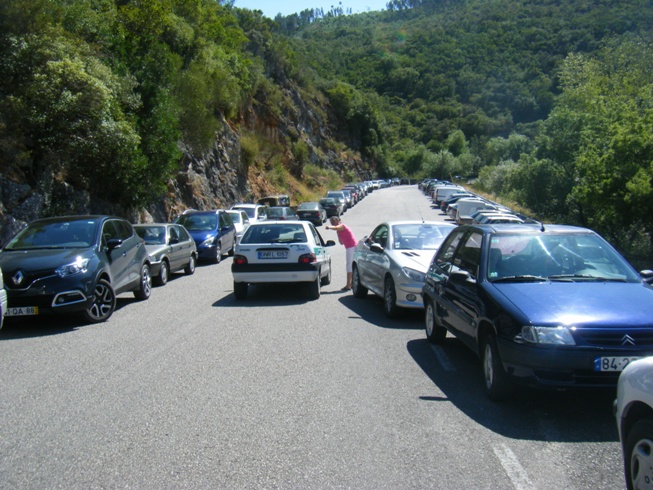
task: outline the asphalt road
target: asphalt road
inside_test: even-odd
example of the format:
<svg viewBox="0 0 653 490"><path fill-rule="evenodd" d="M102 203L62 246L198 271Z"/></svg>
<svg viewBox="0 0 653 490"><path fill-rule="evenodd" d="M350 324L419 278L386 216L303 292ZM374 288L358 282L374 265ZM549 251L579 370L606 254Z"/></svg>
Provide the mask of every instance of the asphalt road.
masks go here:
<svg viewBox="0 0 653 490"><path fill-rule="evenodd" d="M598 489L624 488L621 455L611 408L614 393L555 393L521 389L510 403L494 404L483 394L479 360L453 337L436 349L425 340L422 313L408 313L400 320L385 319L379 298L371 296L362 300L339 290L345 283L344 248L332 247L334 277L317 301L308 301L300 287L251 287L247 301L234 301L229 258L216 265L199 266L193 276L176 275L165 287L156 288L148 302L137 302L129 295L122 295L113 317L106 324L86 325L67 319L7 323L0 336L0 488L275 489L427 489ZM360 239L384 219L445 219L414 185L377 190L342 217ZM335 239L335 233L321 228L324 239Z"/></svg>

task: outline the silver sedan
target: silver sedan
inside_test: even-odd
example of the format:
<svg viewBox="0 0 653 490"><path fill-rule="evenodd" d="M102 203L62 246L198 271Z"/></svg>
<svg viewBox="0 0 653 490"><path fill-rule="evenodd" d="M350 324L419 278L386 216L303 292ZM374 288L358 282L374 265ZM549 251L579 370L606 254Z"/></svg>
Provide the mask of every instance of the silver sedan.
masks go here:
<svg viewBox="0 0 653 490"><path fill-rule="evenodd" d="M423 309L421 293L425 280L425 274L434 255L448 234L456 227L449 223L413 221L394 221L381 223L366 237L357 244L354 255L353 266L352 289L355 297L364 298L367 294L368 290L383 298L384 310L390 319L399 315L401 308Z"/></svg>

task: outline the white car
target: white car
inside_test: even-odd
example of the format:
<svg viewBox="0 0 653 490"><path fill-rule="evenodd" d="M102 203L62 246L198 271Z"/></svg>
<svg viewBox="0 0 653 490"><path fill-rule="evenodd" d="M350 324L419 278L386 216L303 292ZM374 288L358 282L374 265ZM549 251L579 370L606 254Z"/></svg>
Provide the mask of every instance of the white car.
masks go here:
<svg viewBox="0 0 653 490"><path fill-rule="evenodd" d="M455 228L454 224L440 222L404 221L382 222L366 237L357 244L353 258L352 292L355 297L364 298L369 290L382 298L386 316L393 318L399 315L401 308L423 309L422 288L425 282L425 274L434 255L451 230Z"/></svg>
<svg viewBox="0 0 653 490"><path fill-rule="evenodd" d="M311 299L318 299L320 295L320 287L331 283L331 257L326 248L335 245L334 240L324 241L312 223L305 221L266 221L251 224L236 247L231 269L234 283L234 292L236 299L246 299L249 284L282 283L298 283L303 282L308 284L308 292Z"/></svg>
<svg viewBox="0 0 653 490"><path fill-rule="evenodd" d="M617 389L617 397L614 403L615 416L623 453L625 480L628 489L650 488L653 481L653 357L646 357L641 359L630 362L620 374Z"/></svg>
<svg viewBox="0 0 653 490"><path fill-rule="evenodd" d="M6 314L8 304L7 301L7 295L6 291L4 287L4 283L2 273L0 269L0 329L2 329L5 314Z"/></svg>
<svg viewBox="0 0 653 490"><path fill-rule="evenodd" d="M247 229L251 223L250 219L246 211L241 209L233 209L226 212L232 217L232 220L236 229L236 243L238 243Z"/></svg>
<svg viewBox="0 0 653 490"><path fill-rule="evenodd" d="M247 214L251 223L264 220L267 218L267 206L259 204L247 203L240 203L232 206L230 210L244 210Z"/></svg>

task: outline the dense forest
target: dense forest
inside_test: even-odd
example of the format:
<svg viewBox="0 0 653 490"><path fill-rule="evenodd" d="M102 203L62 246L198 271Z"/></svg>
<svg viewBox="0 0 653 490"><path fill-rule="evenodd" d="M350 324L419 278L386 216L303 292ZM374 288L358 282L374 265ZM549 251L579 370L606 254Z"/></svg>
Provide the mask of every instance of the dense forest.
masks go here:
<svg viewBox="0 0 653 490"><path fill-rule="evenodd" d="M245 107L264 107L272 115L292 108L284 88L293 83L316 112L333 114L337 134L328 146L359 155L379 177L428 177L473 179L479 189L526 208L540 220L586 225L605 235L638 266L653 265L653 78L653 4L644 0L447 0L391 0L384 11L352 15L342 6L328 11L308 9L291 16L266 19L261 12L235 8L232 2L209 0L4 0L0 6L0 168L6 176L29 180L53 167L68 181L110 199L141 207L160 197L178 166L181 151L205 152L219 134L222 120L240 128ZM307 145L292 137L271 150L295 177L306 178L296 162L307 160ZM262 136L242 131L242 158L250 165L264 159Z"/></svg>

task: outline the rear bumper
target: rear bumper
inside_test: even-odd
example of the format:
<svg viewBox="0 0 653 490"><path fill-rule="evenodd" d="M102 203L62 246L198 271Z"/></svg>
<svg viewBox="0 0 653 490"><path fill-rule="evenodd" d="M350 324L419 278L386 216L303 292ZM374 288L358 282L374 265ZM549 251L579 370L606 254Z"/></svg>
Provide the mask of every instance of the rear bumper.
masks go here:
<svg viewBox="0 0 653 490"><path fill-rule="evenodd" d="M295 282L313 282L318 279L319 271L317 264L250 264L240 265L232 264L232 271L234 282L251 283L272 283Z"/></svg>

